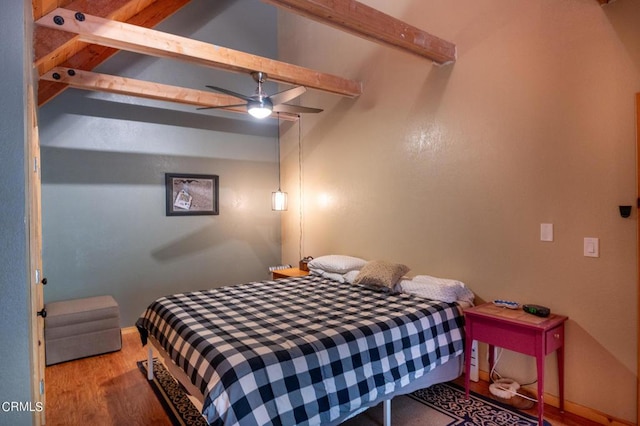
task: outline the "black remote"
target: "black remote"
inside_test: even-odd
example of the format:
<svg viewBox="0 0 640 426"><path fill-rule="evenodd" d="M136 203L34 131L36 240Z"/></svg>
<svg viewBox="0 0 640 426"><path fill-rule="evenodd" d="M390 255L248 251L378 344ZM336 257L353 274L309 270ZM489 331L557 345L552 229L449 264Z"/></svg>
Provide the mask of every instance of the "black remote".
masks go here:
<svg viewBox="0 0 640 426"><path fill-rule="evenodd" d="M550 309L546 307L538 305L532 304L526 304L522 307L525 312L541 317L548 317L550 314Z"/></svg>

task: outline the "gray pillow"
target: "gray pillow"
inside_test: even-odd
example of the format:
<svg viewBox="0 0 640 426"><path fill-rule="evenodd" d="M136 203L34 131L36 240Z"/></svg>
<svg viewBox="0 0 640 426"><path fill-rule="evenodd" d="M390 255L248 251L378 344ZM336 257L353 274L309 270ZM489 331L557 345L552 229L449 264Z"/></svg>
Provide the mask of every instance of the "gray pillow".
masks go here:
<svg viewBox="0 0 640 426"><path fill-rule="evenodd" d="M355 279L353 284L361 284L378 288L388 291L393 289L395 285L406 273L410 271L410 268L405 265L379 260L375 260L369 262L364 265Z"/></svg>

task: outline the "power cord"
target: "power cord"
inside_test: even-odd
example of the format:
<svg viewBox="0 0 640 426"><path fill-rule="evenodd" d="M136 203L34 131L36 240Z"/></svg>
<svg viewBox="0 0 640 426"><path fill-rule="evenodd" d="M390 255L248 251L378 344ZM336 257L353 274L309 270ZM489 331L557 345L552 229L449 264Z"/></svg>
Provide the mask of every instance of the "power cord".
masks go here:
<svg viewBox="0 0 640 426"><path fill-rule="evenodd" d="M515 395L517 395L523 398L537 403L538 400L527 395L517 392L521 386L528 386L537 383L537 380L527 384L521 385L513 379L503 378L497 370L498 363L503 353L503 349L501 348L495 352L498 352L494 360L494 364L490 372L489 377L490 381L492 382L489 387L490 392L494 395L504 399L509 399Z"/></svg>
<svg viewBox="0 0 640 426"><path fill-rule="evenodd" d="M505 399L509 399L516 395L533 402L539 402L536 398L531 397L522 393L518 392L520 385L516 382L511 379L500 379L490 385L489 389L492 394L501 398Z"/></svg>

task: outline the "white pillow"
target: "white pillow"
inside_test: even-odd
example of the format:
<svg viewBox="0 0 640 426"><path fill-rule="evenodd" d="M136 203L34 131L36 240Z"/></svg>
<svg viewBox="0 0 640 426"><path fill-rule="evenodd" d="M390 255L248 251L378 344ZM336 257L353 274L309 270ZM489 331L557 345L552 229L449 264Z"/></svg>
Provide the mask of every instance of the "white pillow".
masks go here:
<svg viewBox="0 0 640 426"><path fill-rule="evenodd" d="M340 282L338 283L343 283L347 282L351 284L359 272L359 270L350 271L344 274L333 272L328 272L321 269L309 268L310 274L315 275L335 281Z"/></svg>
<svg viewBox="0 0 640 426"><path fill-rule="evenodd" d="M324 277L340 283L344 283L345 282L344 275L339 273L325 272L324 275Z"/></svg>
<svg viewBox="0 0 640 426"><path fill-rule="evenodd" d="M464 283L456 280L435 277L427 275L415 275L412 280L420 282L424 282L440 286L447 287L465 287Z"/></svg>
<svg viewBox="0 0 640 426"><path fill-rule="evenodd" d="M430 283L412 280L401 280L398 285L401 292L430 299L450 303L457 301L457 294L455 288L438 286Z"/></svg>
<svg viewBox="0 0 640 426"><path fill-rule="evenodd" d="M354 271L350 271L345 274L344 273L344 278L345 282L351 283L352 285L355 279L358 275L360 271L358 270L352 270Z"/></svg>
<svg viewBox="0 0 640 426"><path fill-rule="evenodd" d="M350 271L361 269L367 262L366 260L355 257L343 255L325 255L311 260L308 264L309 269L322 270L326 272L344 274Z"/></svg>
<svg viewBox="0 0 640 426"><path fill-rule="evenodd" d="M422 275L414 277L412 280L401 280L398 285L401 291L405 293L440 301L451 303L458 301L464 301L473 304L475 295L463 283L459 281L434 277Z"/></svg>

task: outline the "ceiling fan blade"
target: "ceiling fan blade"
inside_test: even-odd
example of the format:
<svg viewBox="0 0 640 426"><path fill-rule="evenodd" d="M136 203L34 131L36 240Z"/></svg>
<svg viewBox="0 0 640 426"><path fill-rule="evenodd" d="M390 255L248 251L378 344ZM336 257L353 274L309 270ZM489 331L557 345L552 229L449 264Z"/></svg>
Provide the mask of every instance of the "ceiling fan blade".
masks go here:
<svg viewBox="0 0 640 426"><path fill-rule="evenodd" d="M252 98L247 96L233 91L218 87L209 85L206 85L206 87L212 90L232 96L241 99L248 101Z"/></svg>
<svg viewBox="0 0 640 426"><path fill-rule="evenodd" d="M243 104L225 105L220 106L200 107L196 109L198 110L217 109L231 108L238 107L246 107L246 103L241 103Z"/></svg>
<svg viewBox="0 0 640 426"><path fill-rule="evenodd" d="M278 104L273 107L273 111L276 112L300 113L319 113L323 111L322 109L308 107L295 105L285 104Z"/></svg>
<svg viewBox="0 0 640 426"><path fill-rule="evenodd" d="M290 101L301 95L306 92L306 88L303 86L299 86L294 88L283 91L270 96L269 97L273 104L273 105L282 104Z"/></svg>

